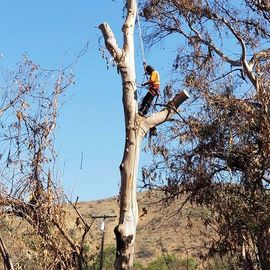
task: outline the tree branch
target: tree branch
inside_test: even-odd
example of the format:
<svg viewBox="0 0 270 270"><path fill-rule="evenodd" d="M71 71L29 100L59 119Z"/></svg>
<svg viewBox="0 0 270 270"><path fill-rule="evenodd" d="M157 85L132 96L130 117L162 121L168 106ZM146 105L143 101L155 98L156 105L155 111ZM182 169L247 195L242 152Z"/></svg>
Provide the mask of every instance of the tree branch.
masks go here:
<svg viewBox="0 0 270 270"><path fill-rule="evenodd" d="M161 111L154 113L147 118L146 118L145 122L149 128L155 127L156 126L166 121L172 117L175 113L180 105L187 99L189 98L189 97L188 93L184 90L183 90L176 95L173 100L169 102L167 107Z"/></svg>
<svg viewBox="0 0 270 270"><path fill-rule="evenodd" d="M242 66L240 59L238 60L234 60L230 58L221 51L212 41L213 40L205 40L196 29L192 26L190 22L188 22L190 29L196 34L196 38L200 40L199 41L210 48L219 56L225 61L231 65L234 66ZM189 39L191 38L193 37L189 37Z"/></svg>
<svg viewBox="0 0 270 270"><path fill-rule="evenodd" d="M3 241L2 237L0 237L0 252L2 256L5 269L10 270L14 270L14 266L13 265L9 254Z"/></svg>
<svg viewBox="0 0 270 270"><path fill-rule="evenodd" d="M270 54L270 48L263 50L254 54L252 58L250 59L249 64L250 67L253 68L255 64L259 61L264 58L269 58Z"/></svg>
<svg viewBox="0 0 270 270"><path fill-rule="evenodd" d="M106 47L116 62L120 62L123 55L123 50L119 48L115 37L108 23L107 22L103 22L105 23L100 24L98 28L100 29L103 35Z"/></svg>
<svg viewBox="0 0 270 270"><path fill-rule="evenodd" d="M189 24L190 29L195 32L200 41L211 48L225 61L229 63L233 66L243 66L243 68L249 79L256 89L257 87L257 82L256 77L253 72L252 69L252 65L251 67L250 62L247 61L247 55L245 42L238 31L236 31L236 30L230 22L223 17L221 17L217 14L213 12L210 12L207 8L207 12L204 12L204 15L208 18L213 20L217 20L225 24L240 44L242 52L241 59L237 60L236 61L229 58L215 46L212 42L213 41L208 41L202 38L198 32L192 27L190 23Z"/></svg>
<svg viewBox="0 0 270 270"><path fill-rule="evenodd" d="M241 60L242 60L243 67L246 73L252 84L256 87L257 85L256 78L253 72L251 67L247 61L246 54L246 48L245 43L241 36L225 18L220 18L220 19L230 30L235 37L239 42L241 46L242 52Z"/></svg>

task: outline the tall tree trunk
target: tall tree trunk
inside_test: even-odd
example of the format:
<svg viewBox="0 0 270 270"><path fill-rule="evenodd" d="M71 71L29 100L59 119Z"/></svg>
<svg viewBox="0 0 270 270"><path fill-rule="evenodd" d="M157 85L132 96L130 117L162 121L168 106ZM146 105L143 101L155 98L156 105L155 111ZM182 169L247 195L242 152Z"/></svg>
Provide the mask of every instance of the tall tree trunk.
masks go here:
<svg viewBox="0 0 270 270"><path fill-rule="evenodd" d="M136 80L134 54L134 40L133 36L137 8L135 0L127 0L126 6L127 10L127 16L122 28L124 44L122 50L118 45L114 35L108 24L104 22L99 27L103 34L106 46L108 50L113 57L121 74L123 87L122 90L123 95L122 97L125 119L125 145L123 157L120 167L121 177L120 200L120 207L119 222L114 231L116 236L117 248L115 266L115 270L128 270L133 268L134 247L138 217L138 210L136 194L137 188L137 181L138 163L141 143L143 138L150 128L160 124L168 119L174 114L181 103L188 98L187 92L183 91L177 95L164 110L153 114L149 118L142 117L137 114L138 110L137 102L135 97L136 85Z"/></svg>
<svg viewBox="0 0 270 270"><path fill-rule="evenodd" d="M133 263L133 259L135 236L138 217L138 211L136 195L136 186L137 172L139 153L139 147L142 137L137 134L135 124L137 109L137 104L134 95L136 88L136 82L134 55L134 29L136 14L136 0L129 0L126 5L127 9L127 16L122 28L124 44L122 49L119 48L113 33L107 23L102 23L99 27L104 36L106 46L116 62L122 78L122 99L124 108L125 120L125 147L122 161L120 166L121 176L120 203L120 210L119 223L115 230L117 245L117 251L115 263L115 269L131 269Z"/></svg>

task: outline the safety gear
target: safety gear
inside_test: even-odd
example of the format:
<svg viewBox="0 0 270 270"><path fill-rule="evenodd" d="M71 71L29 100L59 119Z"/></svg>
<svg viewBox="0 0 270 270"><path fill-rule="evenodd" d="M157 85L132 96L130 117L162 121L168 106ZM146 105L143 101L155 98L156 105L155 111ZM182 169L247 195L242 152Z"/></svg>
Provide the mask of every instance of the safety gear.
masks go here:
<svg viewBox="0 0 270 270"><path fill-rule="evenodd" d="M148 91L143 100L139 109L140 115L146 115L152 103L155 96L159 96L160 94L159 90L160 86L160 78L159 74L154 68L149 65L147 65L145 69L148 74L150 75L150 79L146 82L140 85L144 86L148 85Z"/></svg>
<svg viewBox="0 0 270 270"><path fill-rule="evenodd" d="M152 66L148 65L147 65L145 69L145 71L149 74L151 74L154 70L154 68Z"/></svg>
<svg viewBox="0 0 270 270"><path fill-rule="evenodd" d="M159 87L154 86L150 86L148 90L149 90L150 93L154 96L159 96L160 94Z"/></svg>

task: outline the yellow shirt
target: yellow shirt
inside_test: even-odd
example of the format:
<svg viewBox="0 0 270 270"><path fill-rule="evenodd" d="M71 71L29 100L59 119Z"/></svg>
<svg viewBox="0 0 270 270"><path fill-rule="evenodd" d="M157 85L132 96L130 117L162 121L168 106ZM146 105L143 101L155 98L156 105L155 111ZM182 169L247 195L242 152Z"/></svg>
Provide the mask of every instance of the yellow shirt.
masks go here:
<svg viewBox="0 0 270 270"><path fill-rule="evenodd" d="M160 83L160 78L159 73L155 70L151 73L150 77L150 81L152 86L154 86L159 87Z"/></svg>

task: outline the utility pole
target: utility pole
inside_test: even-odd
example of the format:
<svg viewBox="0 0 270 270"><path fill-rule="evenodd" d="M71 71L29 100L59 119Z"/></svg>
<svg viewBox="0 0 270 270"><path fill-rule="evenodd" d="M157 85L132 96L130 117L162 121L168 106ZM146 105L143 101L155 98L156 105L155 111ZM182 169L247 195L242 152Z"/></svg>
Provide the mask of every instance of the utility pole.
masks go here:
<svg viewBox="0 0 270 270"><path fill-rule="evenodd" d="M101 226L101 228L100 228L102 232L101 242L100 257L100 265L99 270L103 270L103 261L104 245L105 236L106 226L106 219L112 218L116 218L118 216L114 215L92 215L92 218L98 219L102 219Z"/></svg>

